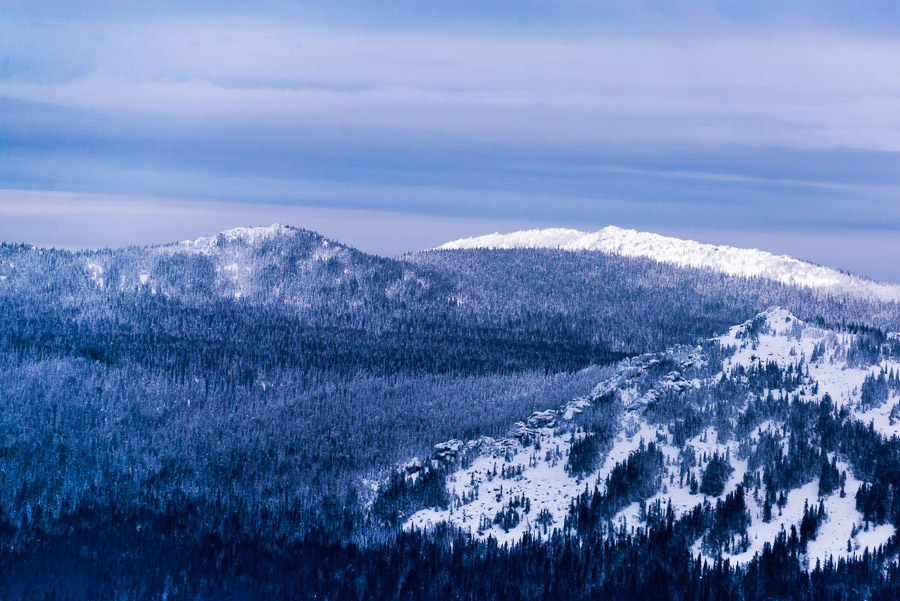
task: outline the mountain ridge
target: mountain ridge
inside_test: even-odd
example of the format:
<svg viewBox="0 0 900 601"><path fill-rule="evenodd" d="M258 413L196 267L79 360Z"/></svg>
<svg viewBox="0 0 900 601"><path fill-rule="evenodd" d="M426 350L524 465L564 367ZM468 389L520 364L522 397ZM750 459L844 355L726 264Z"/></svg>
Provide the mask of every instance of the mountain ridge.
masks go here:
<svg viewBox="0 0 900 601"><path fill-rule="evenodd" d="M596 232L587 232L573 229L555 228L523 230L506 234L497 233L450 241L432 250L495 249L556 249L570 251L594 251L625 256L646 258L680 266L712 269L726 274L747 277L761 277L786 284L859 295L869 295L884 301L900 301L900 284L882 283L832 268L818 265L786 255L780 255L757 249L748 249L725 245L708 244L613 226L608 226Z"/></svg>
<svg viewBox="0 0 900 601"><path fill-rule="evenodd" d="M502 234L498 232L450 241L428 250L409 253L397 258L402 259L431 252L480 249L501 250L560 250L574 252L600 252L605 254L648 259L680 267L708 269L731 276L751 278L758 277L788 285L871 298L881 301L900 302L900 283L882 282L831 267L759 249L710 244L610 225L595 232L566 228L549 228L525 230ZM210 255L217 250L237 252L244 249L259 253L267 249L264 243L300 237L309 245L322 248L314 254L319 260L331 257L336 252L347 251L364 256L388 258L361 251L352 246L326 237L312 230L275 222L269 225L235 227L193 239L130 248L134 250ZM73 251L75 255L86 257L115 249ZM23 245L36 250L50 250L28 245Z"/></svg>
<svg viewBox="0 0 900 601"><path fill-rule="evenodd" d="M325 239L320 234L306 229L281 224L277 222L267 226L240 226L224 230L214 234L203 236L193 239L188 239L175 243L162 244L161 247L175 247L198 248L211 247L220 243L229 243L242 242L251 246L255 246L262 241L289 235L305 234L316 239Z"/></svg>
<svg viewBox="0 0 900 601"><path fill-rule="evenodd" d="M900 432L896 377L898 345L890 343L869 357L864 336L821 328L801 321L784 308L774 306L698 346L681 346L625 359L587 395L576 397L555 408L535 412L515 424L504 437L440 442L425 462L417 459L400 467L400 473L414 475L433 466L446 471L450 498L443 507L426 507L407 517L406 530L431 529L442 523L450 523L481 539L495 538L500 544L514 543L527 535L546 539L557 528L573 528L586 509L588 489L611 496L613 472L653 444L666 465L655 469L655 482L640 495L624 498L602 517L612 525L645 525L648 508L657 503L681 517L706 503L721 504L740 489L747 518L722 549L710 534L698 536L691 549L712 561L718 556L746 565L783 531L799 524L809 508L826 508L809 539L806 567L833 558L859 557L888 542L897 530L889 523L870 525L864 499L866 475L857 458L841 454L832 442L825 470L815 457L804 467L795 458L776 513L764 506L774 494L771 480L781 459L764 467L767 441L776 440L778 449L797 454L812 426L795 427L802 406L820 421L823 410L847 417L889 439ZM704 478L702 464L715 455L730 467L719 491L704 491L689 484ZM606 443L587 470L578 470L578 450L604 430ZM706 411L705 399L713 399L726 421L706 415L686 436L683 429ZM828 476L842 471L840 489ZM601 429L596 427L598 414L604 416ZM637 468L628 477L638 477Z"/></svg>

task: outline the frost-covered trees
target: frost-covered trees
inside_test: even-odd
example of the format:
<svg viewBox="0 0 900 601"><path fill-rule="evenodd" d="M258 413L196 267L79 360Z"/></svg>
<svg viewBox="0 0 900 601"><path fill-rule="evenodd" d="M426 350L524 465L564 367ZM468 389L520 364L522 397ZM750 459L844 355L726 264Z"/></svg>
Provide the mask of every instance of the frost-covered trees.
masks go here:
<svg viewBox="0 0 900 601"><path fill-rule="evenodd" d="M730 568L696 568L685 552L714 518L715 507L676 520L658 508L645 508L648 531L599 538L615 512L660 491L666 458L652 442L613 469L602 492L586 490L567 517L573 532L503 550L439 530L432 538L386 530L418 507L450 503L439 470L387 476L414 456L427 457L436 441L502 435L512 422L590 391L603 370L595 365L680 343L694 344L777 303L820 325L837 323L860 335L846 355L855 364L900 354L899 342L884 331L900 329L897 305L821 296L808 290L609 255L544 251L422 253L394 261L335 246L307 231L252 244L216 240L201 251L176 247L71 253L0 244L0 593L7 598L106 598L215 598L259 591L259 598L390 598L403 589L411 597L501 598L515 577L522 598L636 597L672 579L691 583L697 598L716 598L719 591L758 586ZM809 407L796 401L806 382L806 364L799 355L791 367L764 363L735 371L713 386L656 396L645 417L678 447L712 427L724 437L747 439L746 458L771 512L792 488L820 476L822 494L833 493L837 455L864 481L857 506L870 521L898 523L898 446L831 406ZM600 412L568 459L572 474L591 474L606 448ZM790 537L767 548L756 567L798 587ZM685 447L681 475L693 492L719 490L723 466L702 472ZM864 384L866 403L881 400L897 377L889 372ZM762 434L754 447L748 437L765 419L784 423L783 433ZM526 518L527 501L506 506L500 527ZM535 528L566 530L549 512L533 512ZM719 365L727 352L704 342L709 365ZM731 529L738 513L723 509L722 529ZM748 334L751 345L765 332L761 321ZM824 345L810 360L828 359Z"/></svg>
<svg viewBox="0 0 900 601"><path fill-rule="evenodd" d="M665 467L664 456L656 444L652 442L646 445L641 441L639 448L628 456L624 461L617 463L606 479L604 491L596 488L592 491L587 490L576 498L570 507L566 525L576 529L580 532L591 532L623 508L635 501L642 502L657 492L661 486Z"/></svg>
<svg viewBox="0 0 900 601"><path fill-rule="evenodd" d="M703 547L706 552L712 555L720 555L723 551L735 554L745 551L749 546L749 541L747 529L751 522L746 505L743 487L739 484L735 491L731 492L723 499L718 501L712 514L711 524L703 540Z"/></svg>
<svg viewBox="0 0 900 601"><path fill-rule="evenodd" d="M717 496L721 495L730 477L734 470L727 456L716 452L709 460L703 472L699 490L704 494L711 496Z"/></svg>

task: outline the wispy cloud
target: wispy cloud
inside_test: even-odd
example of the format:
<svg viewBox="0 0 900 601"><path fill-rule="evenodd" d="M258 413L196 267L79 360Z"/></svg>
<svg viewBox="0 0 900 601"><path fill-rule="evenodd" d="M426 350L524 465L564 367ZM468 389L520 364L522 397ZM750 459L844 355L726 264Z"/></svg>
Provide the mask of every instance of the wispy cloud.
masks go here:
<svg viewBox="0 0 900 601"><path fill-rule="evenodd" d="M566 41L532 36L425 36L414 33L323 31L299 29L226 29L213 23L167 23L149 27L128 23L123 29L75 42L78 23L43 32L45 39L73 40L74 54L62 43L30 70L28 56L17 57L25 69L8 68L0 83L0 96L16 100L99 112L120 119L170 120L171 126L197 131L229 126L316 131L320 138L342 126L381 136L431 135L480 144L587 152L592 145L626 139L634 143L680 140L697 143L734 143L812 148L848 147L900 151L900 81L894 76L900 60L900 40L876 40L832 32L753 31L749 32L623 35L601 30L595 37Z"/></svg>

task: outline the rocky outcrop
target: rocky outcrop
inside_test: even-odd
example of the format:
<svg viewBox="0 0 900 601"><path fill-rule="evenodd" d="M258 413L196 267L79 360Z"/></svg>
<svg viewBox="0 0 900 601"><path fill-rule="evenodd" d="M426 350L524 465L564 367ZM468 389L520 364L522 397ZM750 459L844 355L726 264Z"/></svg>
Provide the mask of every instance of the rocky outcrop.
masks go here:
<svg viewBox="0 0 900 601"><path fill-rule="evenodd" d="M695 385L684 377L682 371L703 363L700 347L679 346L660 353L650 353L624 360L619 365L614 375L596 386L590 394L570 400L560 408L534 412L527 419L514 423L503 437L498 439L485 436L464 442L455 438L435 445L426 465L415 459L402 468L411 475L428 466L435 469L456 469L460 464L479 456L501 457L510 452L532 444L542 432L554 429L564 422L571 420L595 403L610 402L621 402L626 411L639 411L653 404L665 393L683 391ZM673 370L655 380L649 389L641 394L637 394L637 382L651 370L665 364L678 367L681 371Z"/></svg>

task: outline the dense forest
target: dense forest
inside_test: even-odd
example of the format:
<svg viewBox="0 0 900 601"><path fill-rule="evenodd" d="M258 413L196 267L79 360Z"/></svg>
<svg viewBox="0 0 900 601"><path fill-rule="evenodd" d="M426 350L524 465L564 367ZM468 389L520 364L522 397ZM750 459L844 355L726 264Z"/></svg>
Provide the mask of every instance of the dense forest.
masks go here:
<svg viewBox="0 0 900 601"><path fill-rule="evenodd" d="M572 506L568 529L505 547L446 528L429 533L398 531L399 519L419 506L449 504L440 470L408 484L394 469L415 457L426 458L438 441L502 435L520 418L589 393L620 359L709 338L777 303L809 322L860 334L849 361L866 362L893 352L886 331L900 331L899 305L598 253L543 250L426 252L391 260L367 255L302 229L251 242L220 236L199 244L77 252L0 245L0 599L574 599L597 598L688 599L894 599L900 594L900 579L893 545L859 558L801 569L801 545L817 529L818 508L746 566L698 563L689 545L705 532L708 549L738 544L746 529L743 494L760 490L777 512L779 494L814 474L831 493L842 482L826 453L849 457L866 480L857 502L868 521L900 525L900 502L885 502L900 485L899 446L832 407L792 403L790 397L765 397L752 407L754 424L773 415L786 422L785 441L761 441L747 460L765 476L719 502L677 519L663 506L647 506L642 527L610 528L605 521L621 507L648 498L661 482L662 457L652 442L620 464L602 490L588 490ZM803 382L802 372L763 365L707 391L701 413L693 402L660 402L648 415L690 437L710 423L749 431L746 413L727 415L708 399L737 397L733 387L793 389ZM571 474L588 474L609 447L612 434L596 423L567 460ZM706 457L698 491L713 494L729 475L726 458ZM865 381L863 396L871 406L899 387L896 373Z"/></svg>

